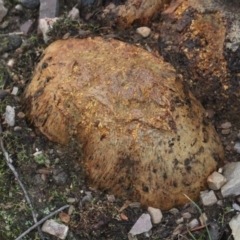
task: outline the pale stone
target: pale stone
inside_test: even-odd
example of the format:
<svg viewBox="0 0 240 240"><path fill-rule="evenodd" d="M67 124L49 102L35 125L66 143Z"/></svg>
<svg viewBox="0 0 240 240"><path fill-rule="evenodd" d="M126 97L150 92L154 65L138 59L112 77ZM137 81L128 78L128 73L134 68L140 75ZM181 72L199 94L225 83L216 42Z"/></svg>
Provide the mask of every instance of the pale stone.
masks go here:
<svg viewBox="0 0 240 240"><path fill-rule="evenodd" d="M147 27L140 27L136 29L136 32L141 36L144 38L150 37L149 36L151 33L151 29Z"/></svg>
<svg viewBox="0 0 240 240"><path fill-rule="evenodd" d="M142 214L134 225L131 229L129 233L135 236L136 235L146 232L148 232L152 227L151 218L150 220L150 215L148 214Z"/></svg>
<svg viewBox="0 0 240 240"><path fill-rule="evenodd" d="M240 207L237 203L233 203L232 205L233 209L232 208L233 212L234 210L239 211L240 211ZM231 211L231 210L230 210L230 211Z"/></svg>
<svg viewBox="0 0 240 240"><path fill-rule="evenodd" d="M230 122L226 122L222 124L221 125L222 130L223 129L227 129L231 127L232 126Z"/></svg>
<svg viewBox="0 0 240 240"><path fill-rule="evenodd" d="M17 95L19 88L17 87L13 87L11 94L13 95Z"/></svg>
<svg viewBox="0 0 240 240"><path fill-rule="evenodd" d="M57 237L61 239L65 239L67 236L67 232L68 234L69 227L63 224L60 224L53 220L47 220L43 225L42 227L42 231L48 233Z"/></svg>
<svg viewBox="0 0 240 240"><path fill-rule="evenodd" d="M182 217L176 220L176 224L179 224L184 222L184 218Z"/></svg>
<svg viewBox="0 0 240 240"><path fill-rule="evenodd" d="M0 23L2 20L6 15L8 10L4 7L4 4L2 0L0 0Z"/></svg>
<svg viewBox="0 0 240 240"><path fill-rule="evenodd" d="M236 142L233 148L237 153L240 153L240 142Z"/></svg>
<svg viewBox="0 0 240 240"><path fill-rule="evenodd" d="M59 10L59 0L40 0L39 18L39 19L46 18L54 18L58 16Z"/></svg>
<svg viewBox="0 0 240 240"><path fill-rule="evenodd" d="M8 105L6 108L5 115L5 120L9 126L14 126L15 124L15 109L12 107Z"/></svg>
<svg viewBox="0 0 240 240"><path fill-rule="evenodd" d="M163 216L161 210L156 208L150 207L148 207L148 213L150 214L151 218L153 224L157 224L161 222Z"/></svg>
<svg viewBox="0 0 240 240"><path fill-rule="evenodd" d="M198 226L199 225L199 221L196 219L191 220L188 224L188 228L191 229L192 229Z"/></svg>
<svg viewBox="0 0 240 240"><path fill-rule="evenodd" d="M204 206L211 206L215 204L216 202L217 204L217 199L215 195L214 191L210 190L212 191L206 191L200 192L200 197L202 202Z"/></svg>
<svg viewBox="0 0 240 240"><path fill-rule="evenodd" d="M234 238L234 240L240 240L240 214L239 214L235 216L230 220L229 225L232 231L232 235Z"/></svg>
<svg viewBox="0 0 240 240"><path fill-rule="evenodd" d="M180 212L179 211L177 208L173 208L169 210L170 213L174 215L176 215Z"/></svg>
<svg viewBox="0 0 240 240"><path fill-rule="evenodd" d="M231 196L239 195L240 193L240 162L233 162L224 166L223 170L223 174L224 176L227 180L227 182L221 189L222 196L225 198Z"/></svg>
<svg viewBox="0 0 240 240"><path fill-rule="evenodd" d="M53 24L59 19L57 18L42 18L44 19L39 19L38 31L42 33L43 35L44 42L47 43L49 39L49 36L47 35L48 31L52 28Z"/></svg>
<svg viewBox="0 0 240 240"><path fill-rule="evenodd" d="M190 213L188 212L186 212L182 214L182 217L185 219L190 219L192 217Z"/></svg>
<svg viewBox="0 0 240 240"><path fill-rule="evenodd" d="M68 17L72 20L79 20L80 19L79 10L75 7L74 6L70 12L69 11Z"/></svg>
<svg viewBox="0 0 240 240"><path fill-rule="evenodd" d="M215 190L219 190L227 181L227 179L221 174L215 171L216 172L214 172L208 177L207 182L210 189Z"/></svg>

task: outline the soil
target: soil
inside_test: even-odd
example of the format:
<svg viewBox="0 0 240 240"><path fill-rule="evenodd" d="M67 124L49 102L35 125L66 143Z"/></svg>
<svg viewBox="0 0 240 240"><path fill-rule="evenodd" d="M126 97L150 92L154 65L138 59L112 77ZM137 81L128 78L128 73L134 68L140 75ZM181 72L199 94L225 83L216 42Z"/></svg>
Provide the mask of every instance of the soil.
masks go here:
<svg viewBox="0 0 240 240"><path fill-rule="evenodd" d="M21 97L26 86L30 81L35 67L44 48L51 42L57 39L71 37L77 37L81 38L99 35L107 38L112 37L134 44L147 50L158 56L159 52L165 59L173 64L179 72L189 79L187 72L178 70L185 65L181 54L174 57L170 53L162 51L164 42L159 36L160 29L163 25L163 19L157 16L148 24L153 33L151 37L144 39L136 34L137 22L130 29L122 29L98 19L98 12L105 6L99 5L84 9L80 22L70 20L66 18L67 13L77 3L73 1L61 1L60 10L62 17L55 25L50 33L51 39L48 44L44 43L42 36L37 33L36 23L28 35L21 35L23 42L21 46L16 49L7 48L1 52L0 63L0 82L1 88L11 92L13 87L18 87L18 95L7 95L0 103L0 111L2 118L3 131L2 135L6 149L11 156L14 164L29 194L38 215L38 221L49 213L69 203L73 206L73 211L70 215L70 221L66 223L70 229L67 239L109 239L113 240L128 239L128 232L141 214L147 211L141 207L127 207L120 212L121 207L130 205L126 199L117 198L113 199L108 193L98 191L88 186L86 176L81 164L82 158L81 150L73 138L68 146L64 146L51 142L38 132L23 116L21 105ZM1 154L0 168L0 238L4 240L14 239L34 224L31 213L23 194L16 180L4 160L3 154ZM198 93L204 91L201 85L194 87L186 81L190 88L199 98L210 113L217 111L211 118L221 138L226 151L225 153L227 161L238 161L238 153L233 151L233 146L237 139L239 128L236 115L231 113L231 106L237 105L237 98L231 98L227 104L220 94L215 96L215 101ZM194 218L198 218L200 213L192 202L185 206L177 208L178 212L174 215L170 212L163 212L163 219L161 223L154 226L149 234L138 235L138 239L195 239L209 239L205 227L190 233L185 225ZM202 212L206 213L208 217L209 228L212 238L218 240L232 240L228 222L237 213L232 208L232 203L236 202L236 198L223 199L219 196L221 202L211 207L205 207L198 202ZM20 11L15 9L16 1L6 1L5 5L9 10L6 18L7 28L0 27L0 35L7 38L11 32L19 32L20 25L31 18L35 24L38 17L38 9L34 10L24 9ZM226 56L230 58L228 69L231 76L230 89L234 90L239 80L238 70L240 49L234 53L226 51ZM15 107L16 115L15 127L9 127L4 121L4 115L6 104ZM173 232L179 224L175 221L181 218L184 212L189 212L192 217L183 219L184 232L173 237ZM223 122L231 122L232 126L227 134L220 127ZM39 239L37 230L33 230L23 239ZM46 239L57 239L57 237L46 235ZM59 221L59 214L53 218ZM92 198L86 197L91 192ZM229 111L218 111L218 109L224 109ZM105 5L111 1L103 1ZM115 1L116 5L122 1ZM10 65L11 58L14 63ZM63 211L68 214L68 210Z"/></svg>

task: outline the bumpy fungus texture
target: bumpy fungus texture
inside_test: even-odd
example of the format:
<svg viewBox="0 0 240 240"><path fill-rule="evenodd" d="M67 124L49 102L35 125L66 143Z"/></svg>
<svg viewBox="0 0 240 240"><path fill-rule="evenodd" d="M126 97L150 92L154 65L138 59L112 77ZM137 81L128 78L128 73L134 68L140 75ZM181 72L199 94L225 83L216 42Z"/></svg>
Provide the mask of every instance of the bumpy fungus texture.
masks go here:
<svg viewBox="0 0 240 240"><path fill-rule="evenodd" d="M154 14L159 14L164 5L170 2L170 0L127 0L124 5L119 5L113 8L113 4L109 4L105 9L103 12L103 18L109 17L111 20L115 19L118 24L119 25L126 28L126 27L130 27L133 23L137 21L141 23L142 24L148 24L151 19L153 18Z"/></svg>
<svg viewBox="0 0 240 240"><path fill-rule="evenodd" d="M44 51L42 58L37 67L33 78L25 93L25 107L27 116L49 139L66 145L71 135L77 135L84 152L85 165L89 176L89 183L93 186L144 204L165 209L188 202L183 194L187 194L192 200L198 197L200 190L204 189L208 175L214 171L224 158L223 149L217 134L212 125L206 121L203 108L177 77L172 66L144 50L113 39L105 40L98 37L92 39L76 39L60 40L53 43Z"/></svg>

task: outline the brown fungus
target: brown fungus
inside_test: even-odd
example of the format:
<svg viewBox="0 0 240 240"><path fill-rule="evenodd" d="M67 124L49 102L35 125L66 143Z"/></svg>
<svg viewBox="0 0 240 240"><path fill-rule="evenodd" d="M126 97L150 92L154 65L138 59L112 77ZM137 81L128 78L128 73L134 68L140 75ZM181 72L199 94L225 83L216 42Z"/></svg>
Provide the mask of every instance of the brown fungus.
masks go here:
<svg viewBox="0 0 240 240"><path fill-rule="evenodd" d="M97 38L59 40L47 47L36 69L34 76L25 93L24 103L27 116L49 139L63 144L67 144L71 136L76 134L84 152L84 162L89 178L90 185L147 205L168 209L174 206L183 204L188 201L183 194L195 200L206 185L206 179L221 163L224 158L223 148L214 127L209 124L203 126L204 111L203 107L178 79L172 66L142 49L117 40Z"/></svg>

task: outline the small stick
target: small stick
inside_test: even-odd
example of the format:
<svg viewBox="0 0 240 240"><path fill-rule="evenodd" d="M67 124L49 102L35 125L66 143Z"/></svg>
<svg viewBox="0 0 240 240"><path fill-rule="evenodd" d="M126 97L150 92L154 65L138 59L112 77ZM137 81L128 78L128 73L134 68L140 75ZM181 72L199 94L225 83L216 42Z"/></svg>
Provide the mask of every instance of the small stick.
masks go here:
<svg viewBox="0 0 240 240"><path fill-rule="evenodd" d="M6 162L8 166L14 175L23 191L25 198L31 210L33 218L35 223L37 223L37 219L36 214L34 210L33 206L26 190L23 184L20 179L18 174L15 168L12 163L13 162L5 148L3 143L2 134L3 133L1 123L0 124L0 142L1 148L6 160ZM39 235L42 240L46 239L45 238L40 228L40 226L38 229Z"/></svg>
<svg viewBox="0 0 240 240"><path fill-rule="evenodd" d="M11 32L13 33L1 34L1 36L6 36L17 35L21 35L19 36L24 35L26 34L23 32Z"/></svg>
<svg viewBox="0 0 240 240"><path fill-rule="evenodd" d="M188 233L188 232L192 232L197 231L203 229L207 227L207 225L210 225L208 224L204 225L198 226L197 227L187 230L189 231L184 231L182 234L184 235Z"/></svg>
<svg viewBox="0 0 240 240"><path fill-rule="evenodd" d="M48 215L42 219L38 222L33 225L33 226L28 229L17 238L14 240L21 240L22 238L23 237L35 228L37 227L45 221L59 212L69 207L71 205L66 205L53 212Z"/></svg>

